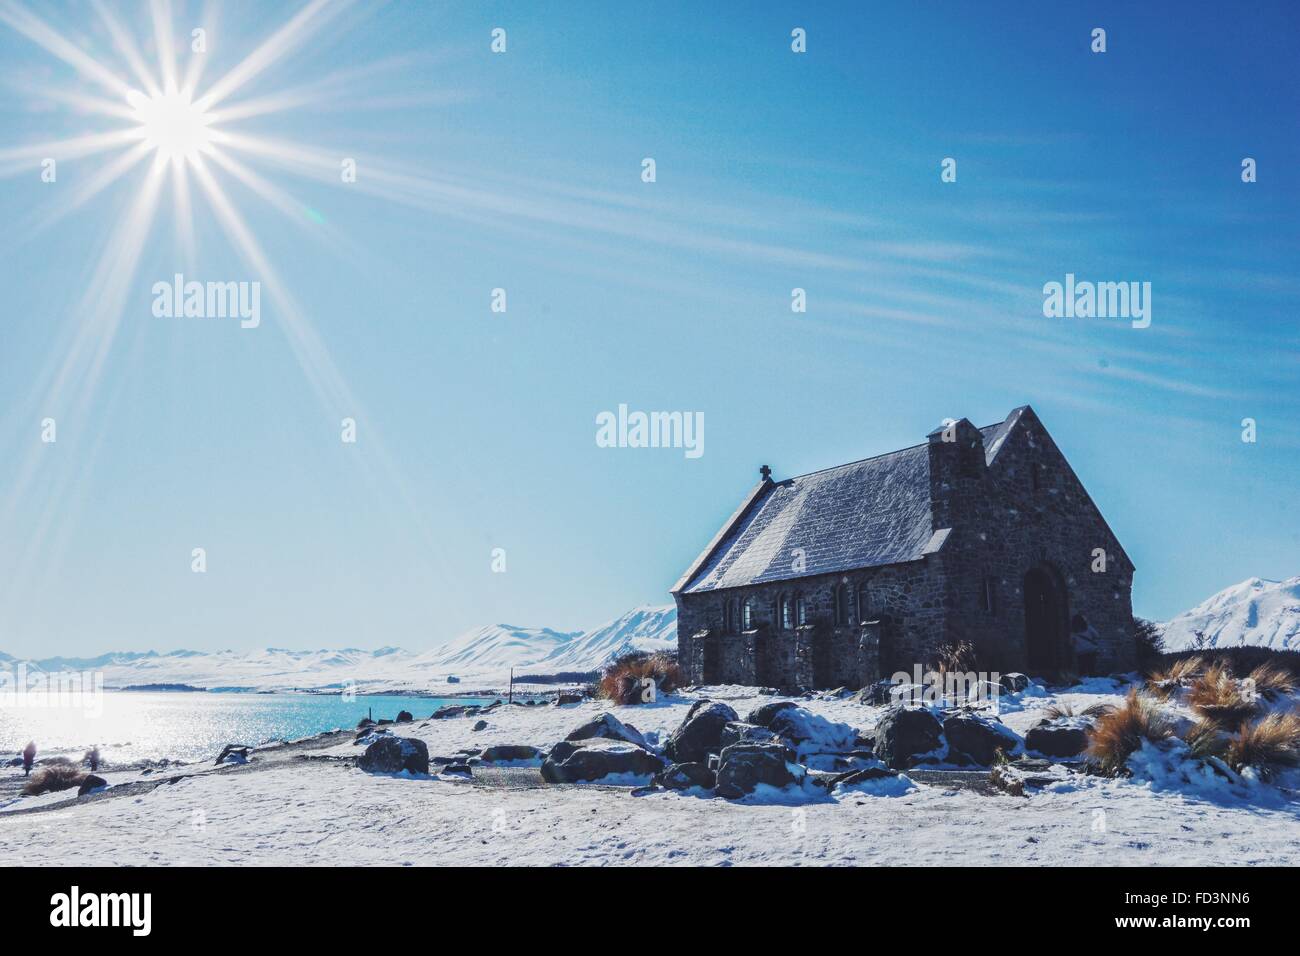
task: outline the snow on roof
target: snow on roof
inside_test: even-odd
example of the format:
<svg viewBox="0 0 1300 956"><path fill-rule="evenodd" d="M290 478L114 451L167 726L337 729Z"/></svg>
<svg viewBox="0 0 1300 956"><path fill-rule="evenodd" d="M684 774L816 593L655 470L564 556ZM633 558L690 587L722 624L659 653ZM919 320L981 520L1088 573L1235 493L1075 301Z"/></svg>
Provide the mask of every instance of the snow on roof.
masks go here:
<svg viewBox="0 0 1300 956"><path fill-rule="evenodd" d="M775 483L736 524L683 590L692 593L912 561L921 558L932 538L928 445L921 445Z"/></svg>

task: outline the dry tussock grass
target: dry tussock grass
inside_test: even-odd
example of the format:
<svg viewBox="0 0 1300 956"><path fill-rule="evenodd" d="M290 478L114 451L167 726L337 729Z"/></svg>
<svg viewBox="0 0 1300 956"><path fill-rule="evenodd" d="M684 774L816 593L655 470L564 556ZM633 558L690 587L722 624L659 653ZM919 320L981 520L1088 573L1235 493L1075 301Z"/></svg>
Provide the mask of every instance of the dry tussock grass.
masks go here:
<svg viewBox="0 0 1300 956"><path fill-rule="evenodd" d="M1087 753L1104 775L1115 776L1121 773L1129 756L1140 747L1143 740L1156 742L1170 737L1173 732L1173 722L1163 709L1158 700L1148 695L1139 693L1136 687L1130 690L1123 704L1098 718L1093 728L1088 732L1089 742Z"/></svg>
<svg viewBox="0 0 1300 956"><path fill-rule="evenodd" d="M1300 765L1300 712L1290 711L1269 714L1252 723L1243 723L1238 732L1227 740L1224 758L1231 767L1239 772L1247 767L1255 768L1262 780L1268 780L1284 769Z"/></svg>
<svg viewBox="0 0 1300 956"><path fill-rule="evenodd" d="M24 795L32 796L79 787L88 774L71 764L62 763L38 768L23 787Z"/></svg>
<svg viewBox="0 0 1300 956"><path fill-rule="evenodd" d="M1248 693L1243 684L1234 677L1229 666L1223 663L1216 663L1207 667L1190 685L1188 703L1195 712L1202 717L1229 725L1234 725L1254 714L1258 707L1259 699Z"/></svg>
<svg viewBox="0 0 1300 956"><path fill-rule="evenodd" d="M674 655L662 652L651 654L636 652L616 659L603 670L597 686L597 696L625 705L641 703L643 699L644 678L653 678L660 692L671 692L684 684L684 675Z"/></svg>
<svg viewBox="0 0 1300 956"><path fill-rule="evenodd" d="M1275 664L1266 663L1258 666L1250 672L1247 679L1252 682L1256 693L1266 698L1276 698L1288 695L1294 692L1296 685L1295 680L1289 671Z"/></svg>
<svg viewBox="0 0 1300 956"><path fill-rule="evenodd" d="M1147 682L1148 689L1162 698L1166 698L1180 688L1201 675L1206 667L1206 661L1201 656L1192 656L1174 661L1171 665L1163 670L1153 672Z"/></svg>

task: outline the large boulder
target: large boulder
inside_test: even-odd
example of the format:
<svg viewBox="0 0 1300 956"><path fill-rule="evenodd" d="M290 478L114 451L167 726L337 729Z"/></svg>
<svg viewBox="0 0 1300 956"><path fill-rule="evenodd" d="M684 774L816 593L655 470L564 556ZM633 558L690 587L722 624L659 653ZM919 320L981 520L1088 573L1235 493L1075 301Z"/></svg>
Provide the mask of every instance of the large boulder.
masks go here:
<svg viewBox="0 0 1300 956"><path fill-rule="evenodd" d="M763 704L751 711L745 719L746 723L763 727L770 727L772 720L783 711L799 706L790 700L781 700Z"/></svg>
<svg viewBox="0 0 1300 956"><path fill-rule="evenodd" d="M367 772L376 773L397 773L405 770L412 773L427 774L429 769L429 758L427 746L424 741L417 738L403 738L389 735L380 737L370 744L358 762L359 768Z"/></svg>
<svg viewBox="0 0 1300 956"><path fill-rule="evenodd" d="M703 763L685 763L683 764L674 764L654 778L655 783L667 789L684 790L695 788L710 790L716 785L716 773Z"/></svg>
<svg viewBox="0 0 1300 956"><path fill-rule="evenodd" d="M720 736L719 747L724 748L736 743L747 742L774 742L778 740L777 735L771 730L765 727L745 722L728 722L724 727Z"/></svg>
<svg viewBox="0 0 1300 956"><path fill-rule="evenodd" d="M939 719L929 709L896 704L883 714L876 727L874 752L877 758L893 769L905 769L913 765L916 758L934 751L939 747L943 728Z"/></svg>
<svg viewBox="0 0 1300 956"><path fill-rule="evenodd" d="M402 710L397 715L395 720L398 723L412 722L414 718L410 711Z"/></svg>
<svg viewBox="0 0 1300 956"><path fill-rule="evenodd" d="M527 745L511 745L507 744L486 747L477 758L486 763L508 763L513 762L536 761L543 758L543 754L538 748Z"/></svg>
<svg viewBox="0 0 1300 956"><path fill-rule="evenodd" d="M996 754L1000 749L1006 756L1017 750L1021 743L1020 738L995 717L963 712L947 716L943 722L943 732L949 746L949 759L961 755L982 766L990 766L994 763Z"/></svg>
<svg viewBox="0 0 1300 956"><path fill-rule="evenodd" d="M78 791L78 796L82 796L96 789L108 786L107 780L95 774L86 774L80 784Z"/></svg>
<svg viewBox="0 0 1300 956"><path fill-rule="evenodd" d="M703 699L693 704L682 723L669 738L664 747L665 754L674 762L680 763L695 762L706 762L709 753L718 753L721 749L720 743L722 732L727 723L737 721L737 714L731 707L723 703Z"/></svg>
<svg viewBox="0 0 1300 956"><path fill-rule="evenodd" d="M787 750L783 745L776 743L740 743L723 748L719 760L716 790L719 795L735 799L752 793L761 783L781 789L797 782L800 778L795 775L800 770L789 763Z"/></svg>
<svg viewBox="0 0 1300 956"><path fill-rule="evenodd" d="M828 753L841 752L853 749L858 735L856 730L847 724L833 722L802 707L792 706L780 710L773 714L767 726L773 732L792 744L799 753Z"/></svg>
<svg viewBox="0 0 1300 956"><path fill-rule="evenodd" d="M565 739L569 741L603 738L626 741L648 749L648 745L644 737L635 727L625 724L609 713L604 713L598 717L579 726L569 733Z"/></svg>
<svg viewBox="0 0 1300 956"><path fill-rule="evenodd" d="M1041 720L1029 729L1025 737L1025 749L1053 757L1073 757L1082 753L1088 746L1087 730L1092 721L1075 717L1064 716Z"/></svg>
<svg viewBox="0 0 1300 956"><path fill-rule="evenodd" d="M663 759L643 748L629 742L607 738L590 738L583 741L564 741L555 746L542 765L541 772L543 779L551 783L571 783L616 778L607 782L643 782L664 770L666 765Z"/></svg>
<svg viewBox="0 0 1300 956"><path fill-rule="evenodd" d="M865 705L876 706L882 706L892 703L891 691L897 685L892 681L886 679L862 687L853 697L854 701Z"/></svg>

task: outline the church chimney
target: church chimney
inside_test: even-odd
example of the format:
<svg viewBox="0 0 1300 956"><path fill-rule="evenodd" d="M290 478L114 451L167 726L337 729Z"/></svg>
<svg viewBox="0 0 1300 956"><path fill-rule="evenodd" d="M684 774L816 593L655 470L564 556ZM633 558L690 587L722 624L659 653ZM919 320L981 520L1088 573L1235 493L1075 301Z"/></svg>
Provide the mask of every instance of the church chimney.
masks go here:
<svg viewBox="0 0 1300 956"><path fill-rule="evenodd" d="M955 421L948 419L942 426L928 434L928 444L931 502L934 530L953 527L954 521L961 509L961 499L977 492L987 470L982 434L967 418Z"/></svg>

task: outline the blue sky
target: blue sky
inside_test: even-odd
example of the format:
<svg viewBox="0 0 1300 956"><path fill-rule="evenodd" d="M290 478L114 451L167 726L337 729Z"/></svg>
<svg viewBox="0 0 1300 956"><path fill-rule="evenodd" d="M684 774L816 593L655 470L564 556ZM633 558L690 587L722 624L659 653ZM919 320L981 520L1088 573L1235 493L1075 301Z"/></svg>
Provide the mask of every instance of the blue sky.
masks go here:
<svg viewBox="0 0 1300 956"><path fill-rule="evenodd" d="M254 103L280 108L211 125L237 137L218 147L256 180L204 160L229 209L223 217L186 164L157 173L148 156L98 192L90 188L126 149L32 148L133 124L96 110L123 101L112 79L139 86L107 23L119 23L157 74L159 35L174 38L180 75L190 67L190 29L207 28L199 96L304 8L301 4L172 5L170 27L156 30L147 4L0 4L0 216L5 315L0 336L0 649L17 654L93 654L110 648L429 647L482 622L588 628L639 603L657 603L768 463L781 478L917 443L946 416L992 424L1018 404L1033 404L1136 563L1135 611L1166 618L1239 579L1300 574L1299 458L1300 89L1294 81L1300 11L1285 2L1241 10L1148 4L769 4L699 10L697 4L333 4L321 8L213 111ZM153 316L151 286L179 271L194 279L262 282L262 325ZM1152 323L1043 317L1042 286L1071 272L1086 280L1152 282ZM705 451L597 448L594 417L618 407L704 412ZM123 236L152 186L160 196L134 258ZM186 177L192 213L177 211L174 179ZM358 443L339 441L341 418L358 419ZM56 183L41 182L42 156L58 158ZM1107 53L1089 51L1092 28L1107 29ZM1258 182L1241 182L1242 157L1258 160ZM807 29L807 54L790 51L792 28ZM793 287L807 289L808 312L790 312ZM341 158L358 160L357 182L341 182ZM489 51L492 28L507 30L507 52ZM56 418L57 443L39 441L44 417ZM939 181L944 157L957 159L957 182ZM191 573L194 547L207 549L207 573ZM1258 441L1241 442L1244 417L1258 420ZM488 309L496 287L507 289L507 313ZM642 158L655 158L657 182L641 182ZM492 573L492 548L506 549L506 573ZM258 247L241 247L231 209Z"/></svg>

